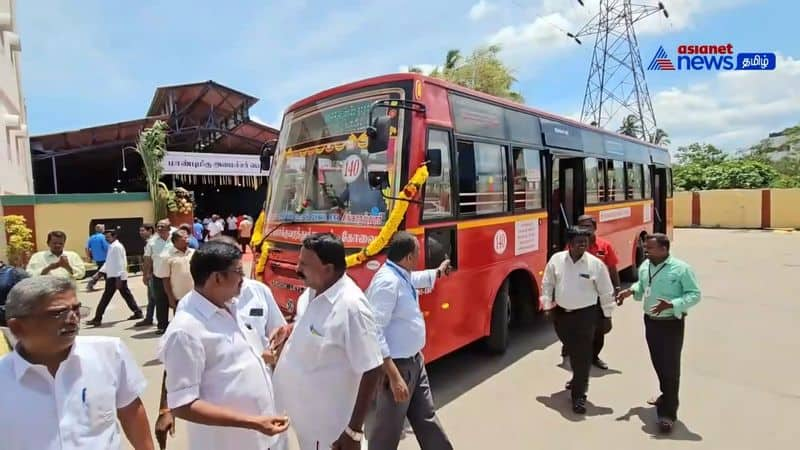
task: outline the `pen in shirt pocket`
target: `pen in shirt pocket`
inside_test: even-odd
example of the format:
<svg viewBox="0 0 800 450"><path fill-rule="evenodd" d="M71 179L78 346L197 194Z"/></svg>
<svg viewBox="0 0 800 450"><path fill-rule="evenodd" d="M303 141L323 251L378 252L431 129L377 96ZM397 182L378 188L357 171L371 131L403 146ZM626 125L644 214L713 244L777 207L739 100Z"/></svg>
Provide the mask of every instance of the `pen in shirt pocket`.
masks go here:
<svg viewBox="0 0 800 450"><path fill-rule="evenodd" d="M323 335L317 331L313 325L312 323L310 326L310 332L314 335L319 337L323 337Z"/></svg>
<svg viewBox="0 0 800 450"><path fill-rule="evenodd" d="M84 388L82 390L82 402L85 406L86 402L86 394L87 390L88 389Z"/></svg>

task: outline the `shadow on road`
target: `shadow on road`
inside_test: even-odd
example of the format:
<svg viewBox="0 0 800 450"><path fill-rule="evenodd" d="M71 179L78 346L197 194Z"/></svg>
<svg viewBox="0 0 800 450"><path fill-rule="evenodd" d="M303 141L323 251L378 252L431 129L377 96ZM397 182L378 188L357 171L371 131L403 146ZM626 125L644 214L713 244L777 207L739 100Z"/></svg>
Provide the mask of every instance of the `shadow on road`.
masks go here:
<svg viewBox="0 0 800 450"><path fill-rule="evenodd" d="M633 407L624 415L615 419L618 421L630 421L631 417L635 416L639 418L643 425L641 429L645 433L649 435L654 439L661 440L688 441L698 442L703 440L702 436L691 431L687 427L683 422L679 420L675 422L672 433L668 434L661 434L656 423L657 418L655 407Z"/></svg>
<svg viewBox="0 0 800 450"><path fill-rule="evenodd" d="M159 338L162 336L158 334L157 334L155 330L153 330L131 335L130 337L133 339L146 339Z"/></svg>
<svg viewBox="0 0 800 450"><path fill-rule="evenodd" d="M508 349L503 355L490 355L484 349L483 343L479 341L433 362L426 367L430 380L435 401L439 408L449 403L476 386L532 352L545 349L558 340L553 330L552 323L540 315L532 324L522 329L512 330Z"/></svg>
<svg viewBox="0 0 800 450"><path fill-rule="evenodd" d="M549 408L559 413L567 420L574 422L579 422L584 420L588 417L614 414L612 408L598 406L587 400L586 405L586 414L582 415L573 413L570 391L565 390L553 393L549 397L541 396L537 397L537 401Z"/></svg>
<svg viewBox="0 0 800 450"><path fill-rule="evenodd" d="M613 368L605 369L601 369L592 365L590 373L590 378L601 378L606 376L615 375L619 375L623 373L622 371ZM568 358L563 358L561 363L556 366L566 371L571 373L571 366Z"/></svg>
<svg viewBox="0 0 800 450"><path fill-rule="evenodd" d="M128 321L126 320L117 320L115 321L111 321L103 322L99 325L101 326L95 326L89 325L88 324L87 329L103 329L112 327L117 324Z"/></svg>

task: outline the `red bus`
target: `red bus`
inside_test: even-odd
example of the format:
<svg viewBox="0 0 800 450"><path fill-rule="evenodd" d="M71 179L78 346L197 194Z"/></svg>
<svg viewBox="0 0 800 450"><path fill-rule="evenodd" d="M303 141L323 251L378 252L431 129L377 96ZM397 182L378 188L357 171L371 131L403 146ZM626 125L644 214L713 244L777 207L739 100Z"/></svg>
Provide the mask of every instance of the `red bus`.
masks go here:
<svg viewBox="0 0 800 450"><path fill-rule="evenodd" d="M427 324L426 360L430 361L483 337L490 351L502 352L508 344L510 326L528 324L540 308L538 296L544 265L551 254L564 248L565 229L584 213L596 217L599 234L611 241L619 253L622 271L635 276L633 268L643 260L642 237L654 231L671 233L672 193L669 153L666 149L422 75L407 73L375 77L327 90L293 104L284 116L279 139L262 158L271 168L263 233L266 242L258 273L272 289L284 313L291 318L303 285L295 273L301 239L310 232L331 231L341 236L350 256L348 273L364 290L385 257L381 254L356 257L366 247L376 251L397 227L419 236L424 268L435 268L447 256L455 269L451 276L440 281L432 293L421 295L420 302ZM420 166L427 161L428 177L411 201L397 199L415 192L404 187L422 176Z"/></svg>

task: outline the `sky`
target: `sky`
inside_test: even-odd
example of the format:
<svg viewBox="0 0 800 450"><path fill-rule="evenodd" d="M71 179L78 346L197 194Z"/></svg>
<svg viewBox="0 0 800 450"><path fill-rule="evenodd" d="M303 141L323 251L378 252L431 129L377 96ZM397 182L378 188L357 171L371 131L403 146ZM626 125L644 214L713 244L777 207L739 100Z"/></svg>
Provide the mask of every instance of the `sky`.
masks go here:
<svg viewBox="0 0 800 450"><path fill-rule="evenodd" d="M139 118L145 114L157 86L213 80L261 99L251 110L251 117L277 127L286 106L323 89L367 77L406 70L409 65L430 68L442 63L448 49L460 49L464 54L481 45L500 44L502 60L512 68L518 81L515 87L534 108L579 118L594 41L585 38L580 46L564 34L579 29L597 12L599 0L550 0L406 0L402 2L339 0L285 0L280 2L249 0L172 0L168 1L144 0L122 2L102 0L27 0L17 2L17 18L22 46L22 83L28 111L29 132L32 136ZM644 71L658 125L670 134L673 148L695 142L709 142L731 152L748 147L772 132L800 123L800 39L795 39L800 3L795 0L664 0L671 18L655 15L637 23L636 31L645 69L661 45L675 61L678 44L732 44L736 52L777 52L778 62L775 72L715 71ZM658 4L652 0L636 0L640 4Z"/></svg>

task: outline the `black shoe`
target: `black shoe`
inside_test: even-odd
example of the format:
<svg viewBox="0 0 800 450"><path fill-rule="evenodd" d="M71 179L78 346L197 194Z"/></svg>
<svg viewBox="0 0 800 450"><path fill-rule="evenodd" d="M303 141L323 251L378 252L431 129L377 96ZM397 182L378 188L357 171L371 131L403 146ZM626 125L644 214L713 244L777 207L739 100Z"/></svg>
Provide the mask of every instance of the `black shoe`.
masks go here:
<svg viewBox="0 0 800 450"><path fill-rule="evenodd" d="M579 414L586 414L587 410L586 409L586 397L584 396L577 399L573 400L572 409L574 413Z"/></svg>
<svg viewBox="0 0 800 450"><path fill-rule="evenodd" d="M144 317L143 313L140 311L138 311L128 318L127 320L134 320L143 319Z"/></svg>
<svg viewBox="0 0 800 450"><path fill-rule="evenodd" d="M604 370L608 370L609 367L607 363L606 363L598 357L596 357L593 361L593 365L599 368Z"/></svg>
<svg viewBox="0 0 800 450"><path fill-rule="evenodd" d="M144 319L134 324L134 327L141 327L152 326L153 324L152 320L150 320Z"/></svg>
<svg viewBox="0 0 800 450"><path fill-rule="evenodd" d="M160 328L155 331L155 334L160 336L164 334L166 331L166 329L160 329Z"/></svg>
<svg viewBox="0 0 800 450"><path fill-rule="evenodd" d="M93 319L88 321L87 320L86 325L97 327L101 326L101 320L96 318Z"/></svg>
<svg viewBox="0 0 800 450"><path fill-rule="evenodd" d="M570 381L567 381L565 385L565 390L571 390L572 383L571 379Z"/></svg>
<svg viewBox="0 0 800 450"><path fill-rule="evenodd" d="M674 425L674 421L671 420L666 418L660 418L659 417L658 422L659 431L664 434L670 434L673 430Z"/></svg>

